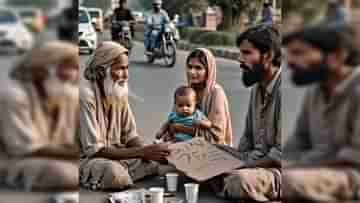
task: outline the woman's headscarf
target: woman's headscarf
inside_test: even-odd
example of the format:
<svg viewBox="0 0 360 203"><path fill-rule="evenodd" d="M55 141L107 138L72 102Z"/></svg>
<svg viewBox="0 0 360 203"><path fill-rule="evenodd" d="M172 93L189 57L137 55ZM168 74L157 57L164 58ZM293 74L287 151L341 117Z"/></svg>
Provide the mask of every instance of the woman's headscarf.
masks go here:
<svg viewBox="0 0 360 203"><path fill-rule="evenodd" d="M207 49L203 48L199 48L192 51L195 52L200 51L204 53L206 57L206 61L207 75L206 85L202 101L202 106L205 106L209 98L208 97L210 96L210 92L215 88L216 84L217 73L216 62L215 58L211 52ZM191 82L188 78L188 85L191 86Z"/></svg>

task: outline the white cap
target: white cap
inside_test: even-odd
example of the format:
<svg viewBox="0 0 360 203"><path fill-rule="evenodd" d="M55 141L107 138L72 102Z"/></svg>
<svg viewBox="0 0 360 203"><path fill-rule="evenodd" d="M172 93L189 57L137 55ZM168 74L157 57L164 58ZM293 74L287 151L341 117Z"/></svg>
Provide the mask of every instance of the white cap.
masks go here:
<svg viewBox="0 0 360 203"><path fill-rule="evenodd" d="M154 4L162 4L162 0L154 0L153 3Z"/></svg>

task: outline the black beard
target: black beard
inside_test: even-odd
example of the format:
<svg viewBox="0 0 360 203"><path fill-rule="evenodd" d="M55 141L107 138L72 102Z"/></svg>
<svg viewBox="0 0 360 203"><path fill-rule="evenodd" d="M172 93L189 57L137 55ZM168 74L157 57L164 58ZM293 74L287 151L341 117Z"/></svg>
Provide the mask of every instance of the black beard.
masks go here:
<svg viewBox="0 0 360 203"><path fill-rule="evenodd" d="M265 69L263 64L255 64L251 67L253 68L248 67L246 64L242 64L239 66L243 66L246 71L244 71L242 77L243 83L246 87L250 87L254 85L255 83L259 82L263 79L264 71Z"/></svg>
<svg viewBox="0 0 360 203"><path fill-rule="evenodd" d="M304 70L303 68L298 67L295 64L289 65L295 67L292 73L291 77L294 84L298 86L303 86L308 85L319 82L322 82L326 80L329 74L329 68L327 64L323 63L319 63L319 64L308 65L310 66Z"/></svg>

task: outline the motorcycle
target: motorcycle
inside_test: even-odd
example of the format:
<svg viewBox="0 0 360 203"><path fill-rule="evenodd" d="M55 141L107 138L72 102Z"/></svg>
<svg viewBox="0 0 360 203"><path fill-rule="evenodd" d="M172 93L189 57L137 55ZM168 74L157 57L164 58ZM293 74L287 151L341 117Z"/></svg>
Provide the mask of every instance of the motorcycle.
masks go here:
<svg viewBox="0 0 360 203"><path fill-rule="evenodd" d="M131 22L125 21L112 21L112 29L122 30L118 33L117 38L118 39L113 39L123 46L128 49L129 55L130 56L133 45L132 37L131 34L131 30L130 28Z"/></svg>
<svg viewBox="0 0 360 203"><path fill-rule="evenodd" d="M147 62L152 63L157 59L164 59L165 66L168 67L172 67L175 65L176 61L176 45L174 37L174 33L169 25L164 25L163 29L155 28L152 29L151 34L157 36L157 32L160 32L159 37L157 40L159 40L157 44L158 46L154 48L152 52L146 52Z"/></svg>

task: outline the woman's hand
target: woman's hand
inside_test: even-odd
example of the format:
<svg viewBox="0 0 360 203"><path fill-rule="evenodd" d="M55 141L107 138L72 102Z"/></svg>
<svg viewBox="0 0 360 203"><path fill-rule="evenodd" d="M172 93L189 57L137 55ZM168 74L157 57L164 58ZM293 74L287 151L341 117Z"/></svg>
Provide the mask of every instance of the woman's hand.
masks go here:
<svg viewBox="0 0 360 203"><path fill-rule="evenodd" d="M168 155L169 157L170 153L170 149L168 148L168 144L162 143L164 144L156 144L145 146L143 147L142 154L142 158L146 160L161 161L165 160Z"/></svg>

